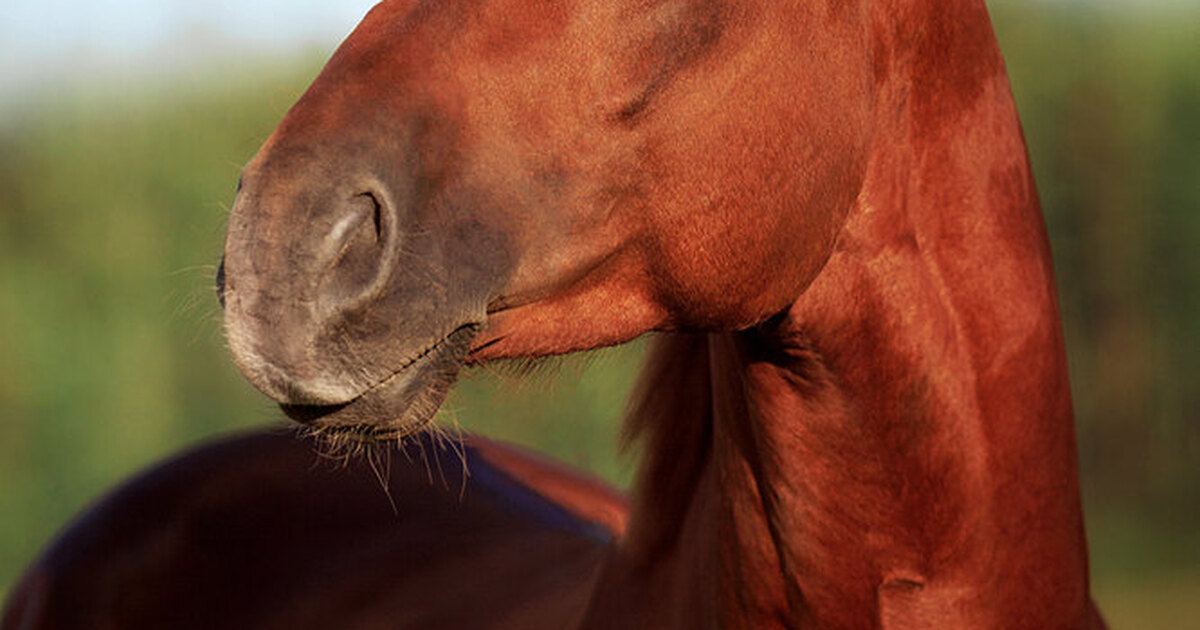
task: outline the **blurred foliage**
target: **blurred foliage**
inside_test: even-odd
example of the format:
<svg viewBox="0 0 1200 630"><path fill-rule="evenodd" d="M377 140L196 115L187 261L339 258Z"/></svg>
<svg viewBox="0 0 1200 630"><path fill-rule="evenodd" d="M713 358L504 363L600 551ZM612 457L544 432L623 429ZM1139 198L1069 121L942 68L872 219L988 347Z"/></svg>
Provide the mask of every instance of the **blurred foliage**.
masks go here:
<svg viewBox="0 0 1200 630"><path fill-rule="evenodd" d="M997 2L992 9L1029 144L1054 251L1071 369L1085 494L1093 539L1126 539L1095 558L1098 570L1125 572L1167 567L1200 571L1200 315L1200 87L1200 7L1148 14L1076 4L1034 5Z"/></svg>
<svg viewBox="0 0 1200 630"><path fill-rule="evenodd" d="M994 2L991 9L1025 128L1054 252L1073 387L1084 495L1096 597L1113 628L1200 627L1200 254L1200 6L1148 13L1071 3L1057 6Z"/></svg>
<svg viewBox="0 0 1200 630"><path fill-rule="evenodd" d="M225 355L212 285L229 200L240 169L315 73L321 60L312 58L283 67L228 64L223 73L160 84L121 84L62 92L56 99L0 118L0 522L0 593L56 529L96 495L136 470L204 437L278 420L278 410L241 381ZM1172 621L1200 618L1200 422L1200 302L1200 131L1200 11L1149 15L1057 5L996 2L992 8L1026 130L1055 251L1071 363L1097 594L1115 628L1153 626L1152 610ZM577 360L534 380L479 372L458 386L446 406L446 421L545 450L623 485L629 480L629 462L616 456L616 424L641 351L637 344Z"/></svg>

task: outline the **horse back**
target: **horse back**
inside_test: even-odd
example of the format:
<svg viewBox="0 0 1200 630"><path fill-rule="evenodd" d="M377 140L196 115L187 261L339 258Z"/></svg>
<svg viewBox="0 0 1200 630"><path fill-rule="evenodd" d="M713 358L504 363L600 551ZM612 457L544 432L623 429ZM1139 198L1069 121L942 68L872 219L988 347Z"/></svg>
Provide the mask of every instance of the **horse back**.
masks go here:
<svg viewBox="0 0 1200 630"><path fill-rule="evenodd" d="M448 447L425 435L378 458L353 458L333 466L319 459L312 445L283 432L266 432L225 440L184 455L139 476L86 511L44 551L16 588L0 625L1 630L289 628L570 628L581 616L601 562L625 517L621 497L597 484L507 446L472 438Z"/></svg>

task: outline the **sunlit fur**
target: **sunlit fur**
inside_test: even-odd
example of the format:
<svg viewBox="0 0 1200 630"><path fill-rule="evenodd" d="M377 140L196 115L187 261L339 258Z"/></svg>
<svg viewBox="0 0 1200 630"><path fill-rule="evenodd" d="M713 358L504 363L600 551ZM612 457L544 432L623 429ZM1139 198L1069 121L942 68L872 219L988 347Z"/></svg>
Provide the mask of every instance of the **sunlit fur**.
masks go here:
<svg viewBox="0 0 1200 630"><path fill-rule="evenodd" d="M219 600L227 627L416 627L734 629L1103 628L1090 597L1070 395L1050 256L1036 192L1006 74L982 0L745 0L386 0L373 9L246 167L225 245L225 324L234 361L254 385L336 442L424 427L458 366L589 350L657 332L628 419L626 436L642 459L630 506L595 484L527 453L473 438L409 464L390 452L347 461L345 470L389 482L402 532L373 512L365 531L343 515L364 509L363 483L296 470L296 446L260 436L215 445L150 475L101 505L39 560L17 592L13 627L60 628L43 602L65 597L125 628L180 627ZM452 332L480 327L469 348L434 361L419 360ZM472 474L462 493L429 481L431 460ZM110 583L145 596L112 613ZM316 540L324 553L302 563L288 542ZM252 598L226 582L247 574L264 583ZM226 579L200 582L189 576L212 565ZM250 516L286 537L238 524ZM138 607L171 619L154 626ZM265 570L250 553L274 554ZM241 462L252 444L262 461Z"/></svg>

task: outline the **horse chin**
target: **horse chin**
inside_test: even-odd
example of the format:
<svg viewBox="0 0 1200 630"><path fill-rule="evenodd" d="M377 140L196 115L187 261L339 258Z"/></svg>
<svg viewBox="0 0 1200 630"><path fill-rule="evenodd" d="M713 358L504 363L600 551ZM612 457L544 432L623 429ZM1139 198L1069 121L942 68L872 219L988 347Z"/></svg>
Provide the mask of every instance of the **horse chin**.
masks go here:
<svg viewBox="0 0 1200 630"><path fill-rule="evenodd" d="M399 439L419 432L432 424L435 415L462 367L468 350L480 327L476 324L467 324L458 328L422 354L408 362L390 376L347 402L331 405L311 405L279 404L288 417L311 428L320 435L357 441L369 442Z"/></svg>

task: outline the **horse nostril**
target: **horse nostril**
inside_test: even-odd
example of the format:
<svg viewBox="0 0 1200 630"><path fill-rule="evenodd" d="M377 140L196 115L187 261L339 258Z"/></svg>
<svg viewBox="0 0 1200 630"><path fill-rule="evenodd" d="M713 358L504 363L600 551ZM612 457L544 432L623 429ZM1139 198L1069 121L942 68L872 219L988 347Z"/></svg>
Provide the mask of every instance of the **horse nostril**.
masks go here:
<svg viewBox="0 0 1200 630"><path fill-rule="evenodd" d="M390 267L388 260L386 244L393 220L389 218L385 198L374 192L369 191L355 194L350 198L342 216L333 226L327 236L322 257L328 266L321 279L320 293L327 304L343 306L373 292L387 275Z"/></svg>
<svg viewBox="0 0 1200 630"><path fill-rule="evenodd" d="M382 242L384 229L382 213L382 205L375 193L363 192L351 197L345 213L333 226L326 238L326 254L334 254L334 262L347 254L346 249L365 239L377 245Z"/></svg>
<svg viewBox="0 0 1200 630"><path fill-rule="evenodd" d="M373 205L374 209L373 214L373 224L377 241L382 241L383 236L382 211L382 206L379 200L373 192L365 192L358 196L367 198Z"/></svg>
<svg viewBox="0 0 1200 630"><path fill-rule="evenodd" d="M225 259L223 255L217 270L215 280L215 286L217 298L222 308L225 308Z"/></svg>

